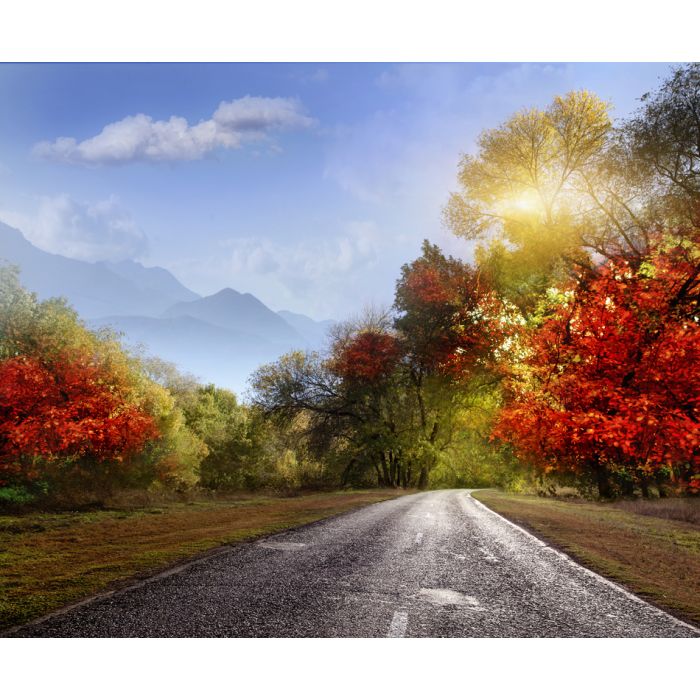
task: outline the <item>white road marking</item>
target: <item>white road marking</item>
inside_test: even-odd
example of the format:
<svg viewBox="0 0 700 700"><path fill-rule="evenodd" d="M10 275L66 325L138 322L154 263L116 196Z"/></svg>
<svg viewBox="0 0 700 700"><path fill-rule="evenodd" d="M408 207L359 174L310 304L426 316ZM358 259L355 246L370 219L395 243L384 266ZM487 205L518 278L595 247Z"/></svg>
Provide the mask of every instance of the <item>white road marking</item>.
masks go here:
<svg viewBox="0 0 700 700"><path fill-rule="evenodd" d="M617 584L576 562L567 555L544 542L531 533L506 518L471 496L471 493L467 492L466 497L473 504L515 529L537 544L553 553L574 568L579 570L596 580L623 594L629 599L648 607L653 608L657 615L671 620L675 623L694 632L700 632L700 629L675 617L642 599Z"/></svg>
<svg viewBox="0 0 700 700"><path fill-rule="evenodd" d="M482 547L478 549L484 556L485 559L491 563L497 563L500 561L487 549Z"/></svg>
<svg viewBox="0 0 700 700"><path fill-rule="evenodd" d="M454 605L465 606L477 611L484 610L477 599L455 590L439 588L434 589L426 588L422 588L416 596L424 599L432 604L441 606L448 605Z"/></svg>
<svg viewBox="0 0 700 700"><path fill-rule="evenodd" d="M304 543L282 542L267 541L263 541L258 543L259 547L283 551L296 551L305 548L307 545Z"/></svg>
<svg viewBox="0 0 700 700"><path fill-rule="evenodd" d="M395 611L386 637L395 638L401 638L405 636L408 622L408 614L403 611Z"/></svg>
<svg viewBox="0 0 700 700"><path fill-rule="evenodd" d="M422 532L418 532L416 535L415 542L416 545L419 545L422 541L423 537L423 533Z"/></svg>

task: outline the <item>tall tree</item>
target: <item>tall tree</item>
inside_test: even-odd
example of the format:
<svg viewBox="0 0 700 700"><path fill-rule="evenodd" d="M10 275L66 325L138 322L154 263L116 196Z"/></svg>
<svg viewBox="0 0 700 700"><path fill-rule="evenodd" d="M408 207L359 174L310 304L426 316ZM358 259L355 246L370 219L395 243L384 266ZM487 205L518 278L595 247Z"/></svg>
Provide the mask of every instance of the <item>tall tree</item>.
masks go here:
<svg viewBox="0 0 700 700"><path fill-rule="evenodd" d="M404 349L403 371L418 406L417 447L422 453L419 483L427 486L429 472L435 466L439 453L449 445L456 413L464 402L469 383L483 375L494 352L502 340L502 304L481 279L477 270L454 258L444 255L437 246L424 241L421 256L403 268L396 287L395 306L397 313L395 325L401 336Z"/></svg>
<svg viewBox="0 0 700 700"><path fill-rule="evenodd" d="M307 436L321 450L335 449L346 454L346 474L375 470L379 485L428 487L429 474L453 439L456 416L463 407L466 396L464 386L481 375L500 341L500 305L473 268L446 255L425 241L421 257L404 267L397 285L394 315L369 313L336 329L329 357L294 353L258 371L253 380L256 404L268 414L289 421L304 413Z"/></svg>
<svg viewBox="0 0 700 700"><path fill-rule="evenodd" d="M588 213L593 204L585 194L586 184L604 153L612 127L608 105L590 93L582 91L555 98L547 110L531 109L516 113L499 127L484 131L478 139L476 155L463 155L458 172L459 191L452 194L444 212L445 222L456 235L481 242L479 257L481 265L503 292L526 313L531 309L534 295L538 295L550 285L565 278L572 261L581 262L586 258L581 251L582 241L576 218Z"/></svg>

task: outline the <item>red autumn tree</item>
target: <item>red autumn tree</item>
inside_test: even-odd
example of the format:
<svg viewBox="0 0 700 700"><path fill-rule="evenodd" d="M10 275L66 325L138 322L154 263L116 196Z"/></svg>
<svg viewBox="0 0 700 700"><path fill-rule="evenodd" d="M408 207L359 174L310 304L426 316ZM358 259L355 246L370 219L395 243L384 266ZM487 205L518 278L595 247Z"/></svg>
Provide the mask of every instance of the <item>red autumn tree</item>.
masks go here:
<svg viewBox="0 0 700 700"><path fill-rule="evenodd" d="M22 475L31 481L40 475L34 471L37 457L49 461L57 459L89 457L97 461L114 460L121 461L142 449L146 442L159 436L153 418L129 401L125 389L99 364L85 357L63 357L48 363L26 356L17 356L0 362L0 476Z"/></svg>
<svg viewBox="0 0 700 700"><path fill-rule="evenodd" d="M366 330L358 333L336 348L334 357L331 362L332 369L337 375L350 382L371 383L386 379L395 368L401 354L401 349L397 338L392 334L376 330Z"/></svg>
<svg viewBox="0 0 700 700"><path fill-rule="evenodd" d="M403 266L402 275L397 284L395 306L401 314L395 323L406 339L407 348L416 373L422 375L445 375L455 379L468 378L482 361L487 358L503 339L500 318L500 302L481 281L477 270L458 260L444 255L437 246L425 241L421 256L411 263Z"/></svg>
<svg viewBox="0 0 700 700"><path fill-rule="evenodd" d="M394 323L404 346L404 367L411 393L415 395L418 410L416 451L421 455L420 487L427 487L429 473L436 465L440 449L450 443L453 412L469 391L465 386L474 378L488 370L495 350L502 341L500 302L481 281L478 270L452 257L444 255L438 247L424 240L421 257L404 266L396 286L395 307L399 314Z"/></svg>
<svg viewBox="0 0 700 700"><path fill-rule="evenodd" d="M560 469L594 477L602 497L612 496L610 473L622 468L648 493L648 479L668 476L690 483L700 468L700 334L698 301L700 266L695 245L658 248L647 260L636 264L617 258L602 266L595 277L582 281L571 298L540 326L524 336L526 360L522 371L507 384L508 402L494 430L494 436L511 443L519 454L550 471Z"/></svg>

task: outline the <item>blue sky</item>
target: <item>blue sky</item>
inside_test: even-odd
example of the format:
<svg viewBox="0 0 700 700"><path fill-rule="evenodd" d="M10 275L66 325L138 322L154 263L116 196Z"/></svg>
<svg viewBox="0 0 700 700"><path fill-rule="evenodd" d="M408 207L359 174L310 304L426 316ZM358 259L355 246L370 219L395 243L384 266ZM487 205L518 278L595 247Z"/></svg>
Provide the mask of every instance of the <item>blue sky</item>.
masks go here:
<svg viewBox="0 0 700 700"><path fill-rule="evenodd" d="M469 259L470 246L442 229L439 213L454 185L459 154L472 151L480 130L495 127L518 108L547 105L554 95L585 87L613 103L615 117L634 111L639 97L670 72L666 64L56 64L0 65L0 220L18 227L40 248L87 260L136 258L145 264L166 266L193 290L206 295L227 286L254 294L275 310L286 308L318 318L342 318L368 303L389 304L400 265L416 256L425 237L453 253Z"/></svg>

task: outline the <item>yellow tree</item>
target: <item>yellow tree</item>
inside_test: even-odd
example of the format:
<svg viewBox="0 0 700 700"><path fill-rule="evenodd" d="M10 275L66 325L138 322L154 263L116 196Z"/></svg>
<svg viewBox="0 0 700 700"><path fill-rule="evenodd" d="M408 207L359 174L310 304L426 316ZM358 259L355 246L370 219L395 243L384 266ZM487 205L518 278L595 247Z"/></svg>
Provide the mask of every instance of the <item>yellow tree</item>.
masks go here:
<svg viewBox="0 0 700 700"><path fill-rule="evenodd" d="M459 191L452 193L444 212L445 223L456 235L480 242L476 253L481 269L491 274L494 283L526 314L531 310L535 299L548 287L560 280L570 272L573 262L586 263L591 253L607 255L625 250L641 253L633 234L642 227L637 210L637 192L626 177L625 154L615 139L608 104L590 92L580 91L557 97L546 109L531 109L518 112L497 128L484 131L478 141L476 154L462 156L458 174Z"/></svg>

